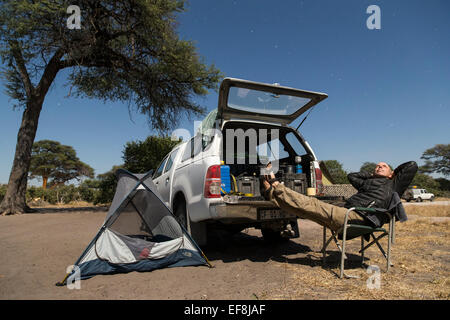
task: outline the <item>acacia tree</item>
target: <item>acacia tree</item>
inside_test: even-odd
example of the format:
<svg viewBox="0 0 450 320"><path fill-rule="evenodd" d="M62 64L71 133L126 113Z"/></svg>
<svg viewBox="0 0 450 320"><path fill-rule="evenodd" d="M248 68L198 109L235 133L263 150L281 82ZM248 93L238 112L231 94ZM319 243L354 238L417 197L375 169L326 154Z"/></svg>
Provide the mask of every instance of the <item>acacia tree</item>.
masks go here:
<svg viewBox="0 0 450 320"><path fill-rule="evenodd" d="M56 186L74 179L78 179L83 176L93 178L94 176L94 170L88 165L83 162L77 157L76 152L71 146L63 145L57 141L47 140L41 140L33 144L30 168L30 178L41 177L43 182L43 188L46 189L48 183L52 186Z"/></svg>
<svg viewBox="0 0 450 320"><path fill-rule="evenodd" d="M47 92L60 71L66 69L67 81L72 95L105 100L127 102L129 108L148 116L149 125L163 132L173 128L182 114L202 114L206 109L192 101L194 96L207 94L209 89L216 89L222 74L213 66L206 65L198 55L192 42L179 39L176 30L176 14L184 10L184 1L180 0L40 0L3 0L0 4L0 54L3 64L2 74L6 84L6 92L17 102L15 106L23 109L22 120L17 137L16 149L6 194L0 206L0 212L4 214L21 213L27 211L25 196L32 147L38 126L39 118ZM70 16L67 12L69 5L78 5L81 13L81 29L68 29L68 20Z"/></svg>
<svg viewBox="0 0 450 320"><path fill-rule="evenodd" d="M420 172L425 173L439 173L445 176L450 176L450 144L438 144L433 147L428 149L422 154L421 159L425 159L425 164L419 168Z"/></svg>

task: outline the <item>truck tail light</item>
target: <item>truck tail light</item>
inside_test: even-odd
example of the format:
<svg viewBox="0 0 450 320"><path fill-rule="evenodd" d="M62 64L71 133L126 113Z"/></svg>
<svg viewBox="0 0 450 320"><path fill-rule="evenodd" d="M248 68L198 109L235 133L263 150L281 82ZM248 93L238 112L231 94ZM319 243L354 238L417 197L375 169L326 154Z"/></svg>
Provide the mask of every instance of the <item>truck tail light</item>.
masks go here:
<svg viewBox="0 0 450 320"><path fill-rule="evenodd" d="M315 168L316 187L316 195L320 196L324 195L323 192L322 174L322 170L321 172L320 168Z"/></svg>
<svg viewBox="0 0 450 320"><path fill-rule="evenodd" d="M206 174L205 183L204 194L205 198L220 198L221 196L221 186L220 165L214 165L209 167Z"/></svg>

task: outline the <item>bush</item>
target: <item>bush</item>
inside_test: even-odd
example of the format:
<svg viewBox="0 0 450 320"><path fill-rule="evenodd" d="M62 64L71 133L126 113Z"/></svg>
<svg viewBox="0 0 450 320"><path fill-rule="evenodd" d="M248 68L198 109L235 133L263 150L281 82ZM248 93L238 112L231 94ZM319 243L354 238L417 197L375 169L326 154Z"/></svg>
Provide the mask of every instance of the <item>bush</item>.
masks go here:
<svg viewBox="0 0 450 320"><path fill-rule="evenodd" d="M5 184L0 184L0 201L2 201L6 193L7 187L7 185Z"/></svg>
<svg viewBox="0 0 450 320"><path fill-rule="evenodd" d="M98 195L99 191L93 188L91 188L87 185L83 183L78 188L78 190L80 197L81 200L84 201L91 203L94 203L96 198L98 197Z"/></svg>
<svg viewBox="0 0 450 320"><path fill-rule="evenodd" d="M42 187L38 187L32 186L28 188L26 196L27 202L36 201L42 201L46 202L50 204L58 204L62 203L67 204L73 201L83 201L92 203L96 202L98 192L95 188L91 188L87 185L83 184L77 187L73 185L65 185L59 186L55 188L51 188L43 189Z"/></svg>

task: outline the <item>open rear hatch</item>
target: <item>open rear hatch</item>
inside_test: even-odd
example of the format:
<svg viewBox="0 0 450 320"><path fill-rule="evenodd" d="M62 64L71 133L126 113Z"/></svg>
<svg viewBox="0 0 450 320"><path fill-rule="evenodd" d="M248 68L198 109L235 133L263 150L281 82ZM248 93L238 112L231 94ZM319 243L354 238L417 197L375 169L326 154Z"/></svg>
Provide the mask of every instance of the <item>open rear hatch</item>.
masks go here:
<svg viewBox="0 0 450 320"><path fill-rule="evenodd" d="M325 93L307 91L288 87L284 87L277 84L267 84L232 78L225 78L221 84L219 93L218 112L218 116L226 120L233 119L240 119L271 122L286 125L292 122L315 105L328 97Z"/></svg>

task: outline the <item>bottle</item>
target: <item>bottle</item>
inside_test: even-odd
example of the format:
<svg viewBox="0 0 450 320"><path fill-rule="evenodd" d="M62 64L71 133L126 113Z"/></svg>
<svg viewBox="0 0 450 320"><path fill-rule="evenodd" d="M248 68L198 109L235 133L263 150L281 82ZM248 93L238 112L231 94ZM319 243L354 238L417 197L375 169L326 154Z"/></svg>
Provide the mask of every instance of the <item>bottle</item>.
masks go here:
<svg viewBox="0 0 450 320"><path fill-rule="evenodd" d="M224 165L224 161L221 161L221 195L227 194L230 193L231 189L230 166L226 165Z"/></svg>
<svg viewBox="0 0 450 320"><path fill-rule="evenodd" d="M302 168L301 162L301 158L300 156L296 156L295 159L296 167L296 171L297 175L299 173L303 173Z"/></svg>

